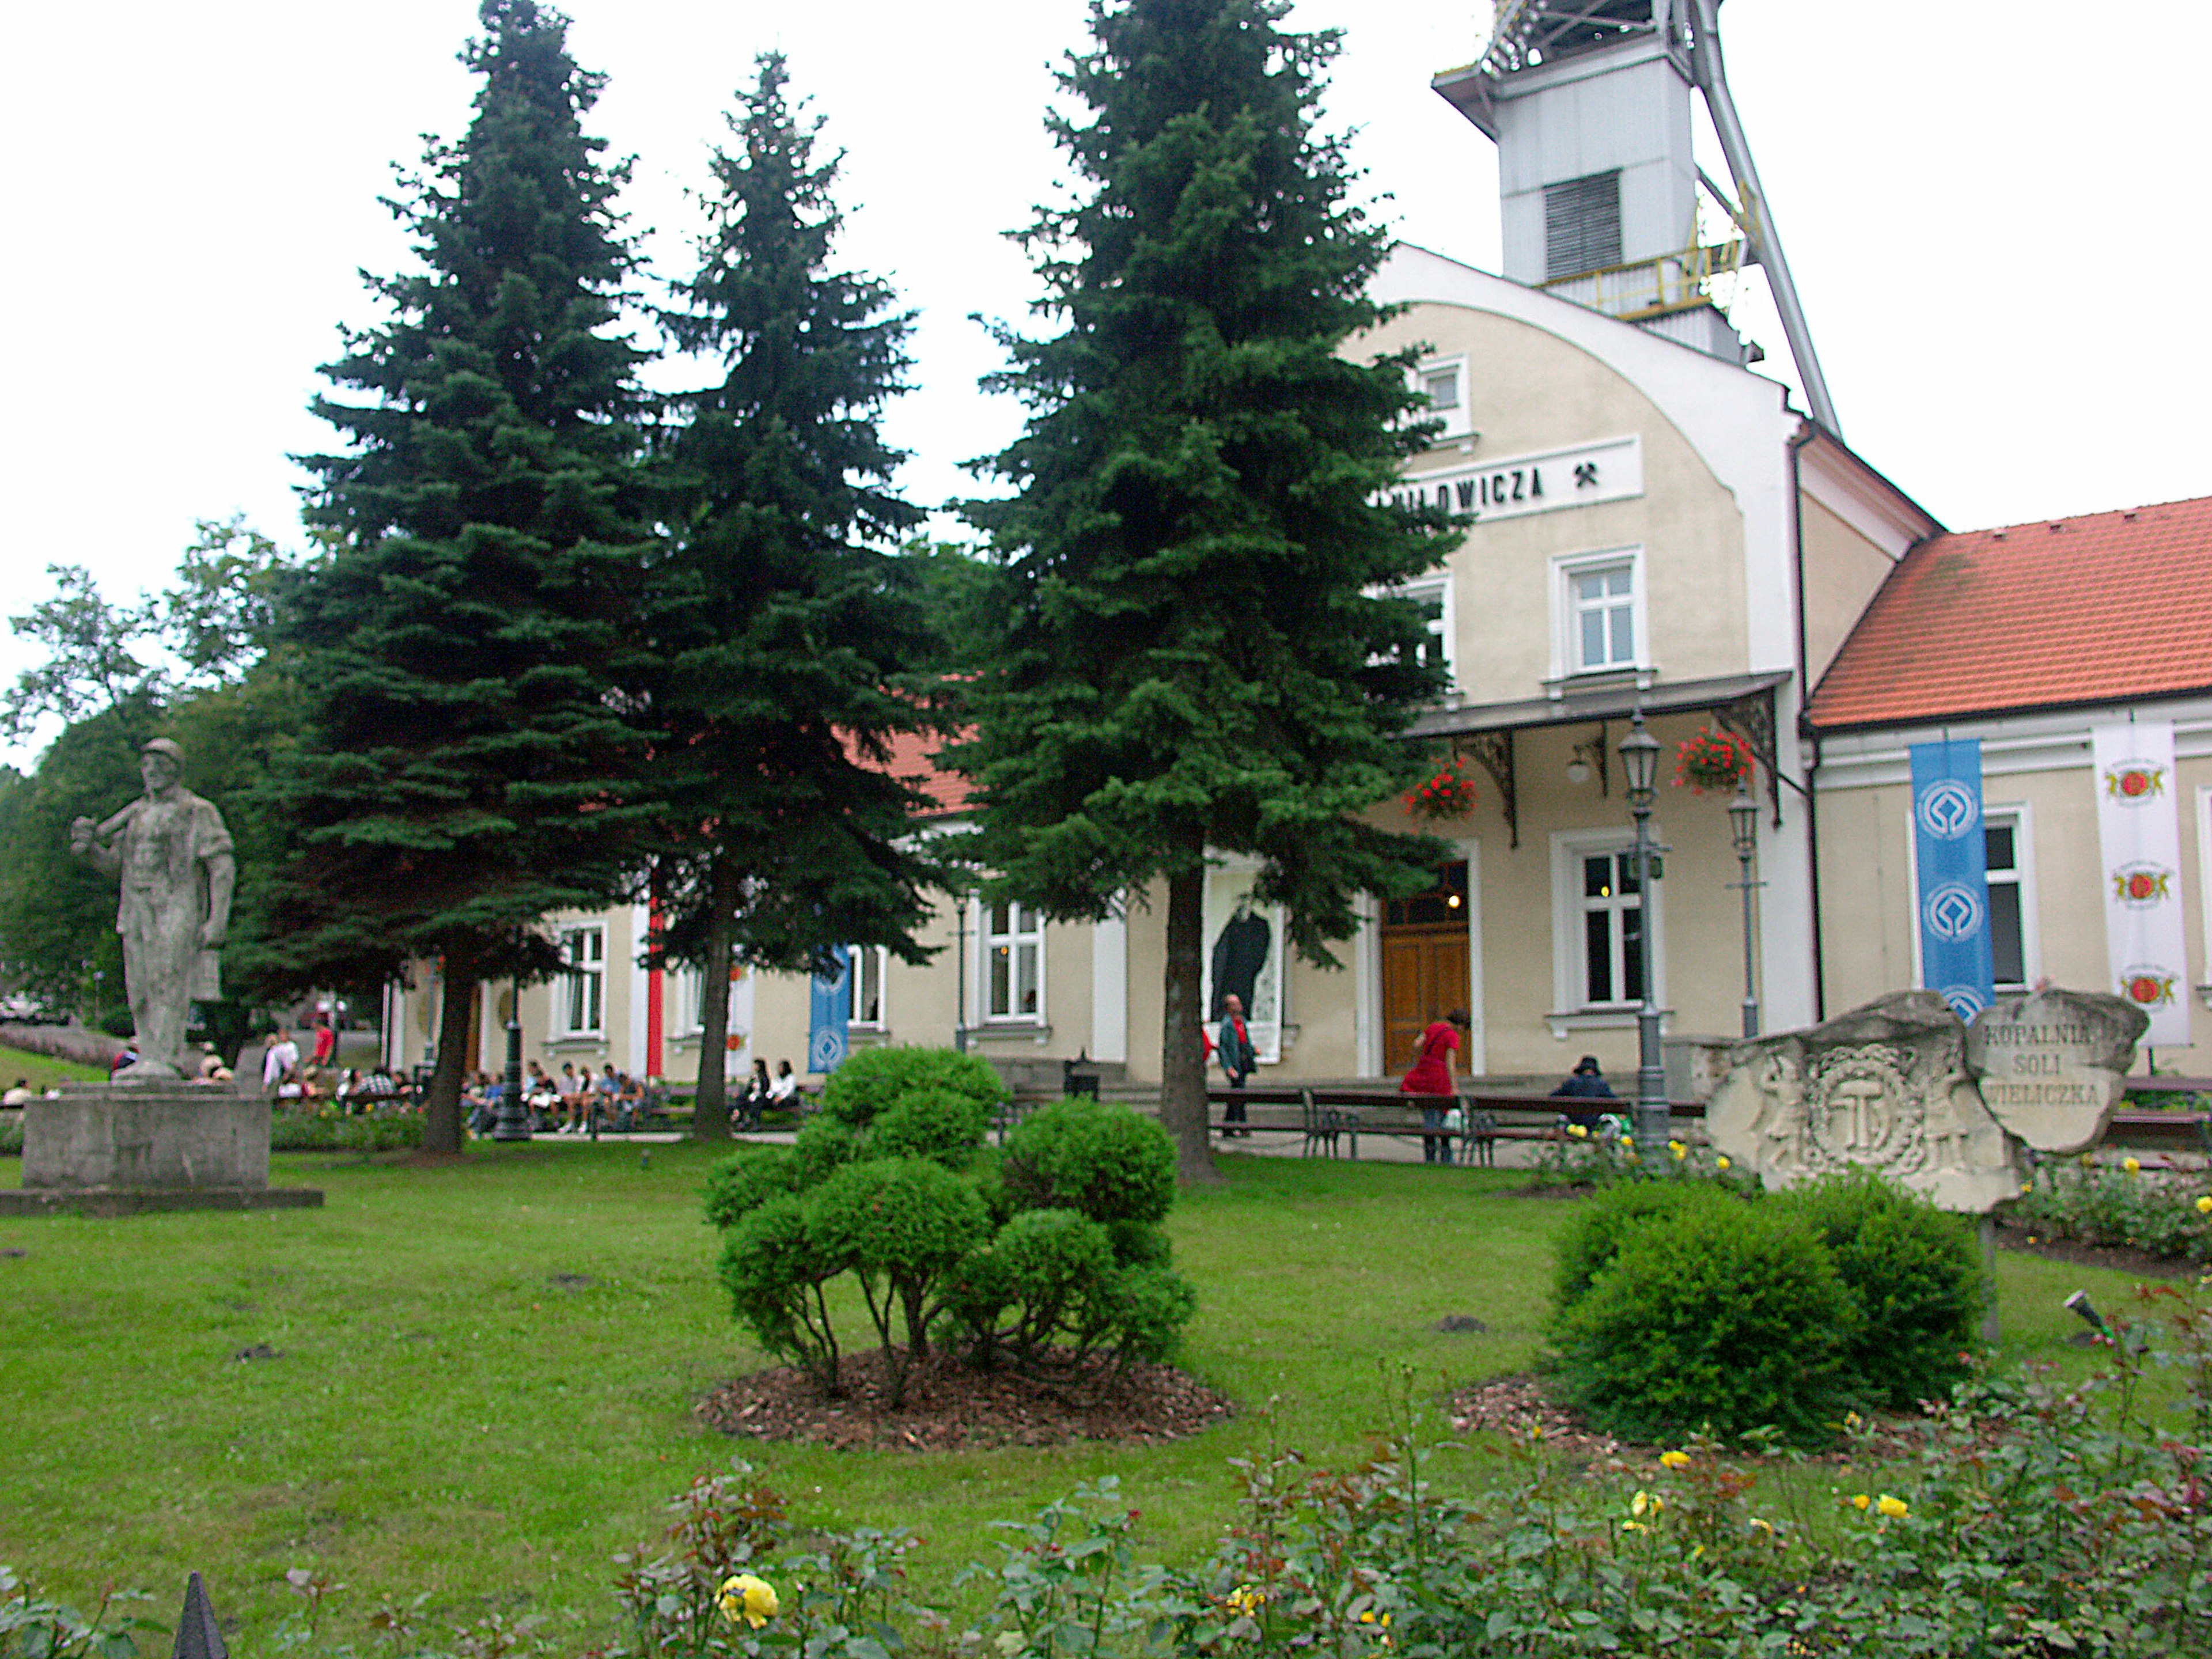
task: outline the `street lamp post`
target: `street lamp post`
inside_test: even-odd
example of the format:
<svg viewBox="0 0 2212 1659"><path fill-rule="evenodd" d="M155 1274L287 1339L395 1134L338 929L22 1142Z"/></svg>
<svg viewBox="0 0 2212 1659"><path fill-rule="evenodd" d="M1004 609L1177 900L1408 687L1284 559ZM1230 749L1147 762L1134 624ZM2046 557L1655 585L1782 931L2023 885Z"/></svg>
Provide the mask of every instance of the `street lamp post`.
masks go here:
<svg viewBox="0 0 2212 1659"><path fill-rule="evenodd" d="M1637 710L1629 734L1619 744L1626 794L1635 828L1633 860L1638 882L1642 998L1638 1016L1639 1060L1635 1117L1638 1149L1647 1168L1662 1168L1670 1127L1661 1031L1661 1018L1656 994L1656 966L1653 921L1656 913L1653 897L1654 847L1650 836L1650 820L1654 805L1660 745L1646 731L1641 709Z"/></svg>
<svg viewBox="0 0 2212 1659"><path fill-rule="evenodd" d="M1762 884L1754 879L1759 804L1740 781L1738 791L1728 807L1734 848L1740 861L1744 957L1744 994L1742 1000L1742 1034L1747 1040L1759 1035L1759 1006L1757 991L1753 915L1753 890Z"/></svg>
<svg viewBox="0 0 2212 1659"><path fill-rule="evenodd" d="M495 1116L493 1139L499 1142L532 1139L527 1111L522 1099L522 1069L519 981L511 981L509 1015L506 1025L506 1060L501 1097Z"/></svg>

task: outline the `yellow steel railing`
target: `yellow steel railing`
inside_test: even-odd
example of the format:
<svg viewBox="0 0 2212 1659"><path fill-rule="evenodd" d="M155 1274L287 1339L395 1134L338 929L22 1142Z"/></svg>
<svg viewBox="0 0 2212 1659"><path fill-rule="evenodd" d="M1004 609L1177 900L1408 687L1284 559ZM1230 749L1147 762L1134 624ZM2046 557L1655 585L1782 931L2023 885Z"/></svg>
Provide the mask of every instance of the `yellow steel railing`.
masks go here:
<svg viewBox="0 0 2212 1659"><path fill-rule="evenodd" d="M1740 240L1700 246L1644 260L1554 278L1538 285L1546 291L1626 320L1635 320L1713 302L1711 285L1717 277L1732 275L1741 269L1744 244Z"/></svg>

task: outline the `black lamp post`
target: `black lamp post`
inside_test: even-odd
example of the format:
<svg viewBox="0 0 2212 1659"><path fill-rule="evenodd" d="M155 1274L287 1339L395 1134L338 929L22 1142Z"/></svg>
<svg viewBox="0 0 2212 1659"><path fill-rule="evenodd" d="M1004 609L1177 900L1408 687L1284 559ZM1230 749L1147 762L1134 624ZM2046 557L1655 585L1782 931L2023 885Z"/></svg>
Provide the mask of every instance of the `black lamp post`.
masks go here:
<svg viewBox="0 0 2212 1659"><path fill-rule="evenodd" d="M1740 862L1744 951L1744 994L1742 1002L1742 1035L1747 1039L1759 1036L1759 1012L1756 978L1753 891L1760 884L1754 878L1759 804L1741 781L1728 808L1734 848Z"/></svg>
<svg viewBox="0 0 2212 1659"><path fill-rule="evenodd" d="M1639 708L1628 734L1619 745L1626 794L1635 828L1634 860L1638 884L1642 999L1638 1016L1639 1060L1635 1117L1638 1147L1647 1168L1662 1168L1670 1128L1658 1006L1656 998L1656 956L1653 921L1656 913L1653 896L1654 848L1650 835L1650 820L1655 802L1660 744L1648 733Z"/></svg>
<svg viewBox="0 0 2212 1659"><path fill-rule="evenodd" d="M499 1142L532 1139L528 1113L522 1098L522 1069L519 981L511 981L509 1016L506 1024L506 1055L503 1085L495 1117L493 1139Z"/></svg>

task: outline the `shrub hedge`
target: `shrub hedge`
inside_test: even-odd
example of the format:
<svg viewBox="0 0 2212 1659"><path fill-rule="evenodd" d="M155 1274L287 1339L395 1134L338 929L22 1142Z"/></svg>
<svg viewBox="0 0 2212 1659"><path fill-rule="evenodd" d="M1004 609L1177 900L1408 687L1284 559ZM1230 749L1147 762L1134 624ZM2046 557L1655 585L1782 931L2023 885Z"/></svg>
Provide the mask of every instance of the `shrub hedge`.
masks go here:
<svg viewBox="0 0 2212 1659"><path fill-rule="evenodd" d="M1129 1221L1157 1224L1167 1215L1174 1200L1175 1160L1172 1145L1157 1123L1126 1108L1082 1098L1055 1103L1030 1114L1006 1139L1000 1176L1021 1209L1071 1208L1098 1222Z"/></svg>

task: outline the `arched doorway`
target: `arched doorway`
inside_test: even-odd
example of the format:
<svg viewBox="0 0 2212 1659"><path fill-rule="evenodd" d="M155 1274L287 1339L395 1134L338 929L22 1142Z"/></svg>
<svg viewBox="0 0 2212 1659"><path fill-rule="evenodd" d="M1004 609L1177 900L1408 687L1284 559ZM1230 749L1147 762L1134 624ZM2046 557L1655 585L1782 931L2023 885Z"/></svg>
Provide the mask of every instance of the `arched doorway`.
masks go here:
<svg viewBox="0 0 2212 1659"><path fill-rule="evenodd" d="M1379 933L1384 1070L1401 1074L1413 1064L1421 1032L1451 1009L1468 1006L1469 987L1469 914L1467 860L1455 860L1438 867L1434 887L1411 898L1387 900Z"/></svg>

